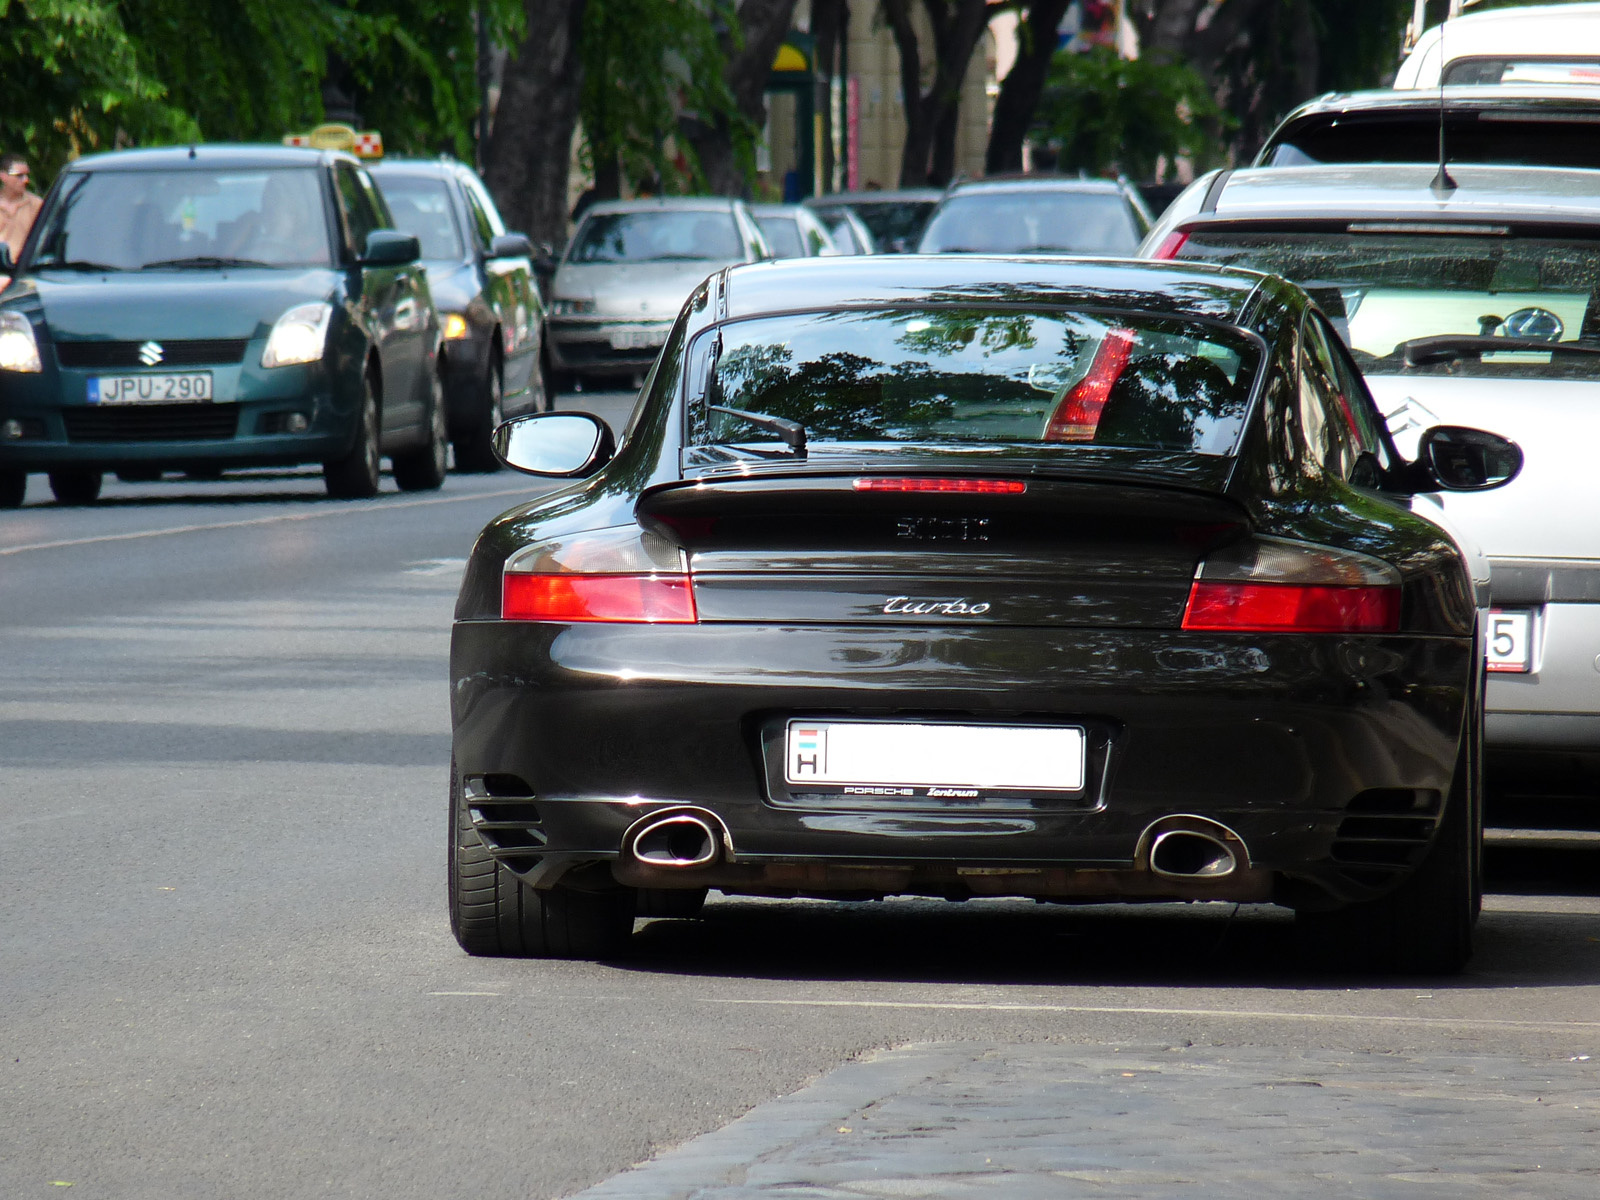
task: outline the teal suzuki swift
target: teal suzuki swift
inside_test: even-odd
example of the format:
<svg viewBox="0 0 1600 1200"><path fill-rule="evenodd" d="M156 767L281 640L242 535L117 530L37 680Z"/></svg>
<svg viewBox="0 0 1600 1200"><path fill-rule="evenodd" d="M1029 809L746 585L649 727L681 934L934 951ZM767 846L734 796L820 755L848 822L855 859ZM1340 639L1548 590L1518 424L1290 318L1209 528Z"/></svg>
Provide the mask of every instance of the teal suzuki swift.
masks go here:
<svg viewBox="0 0 1600 1200"><path fill-rule="evenodd" d="M382 196L358 161L343 153L268 146L202 145L99 155L76 160L59 176L24 247L0 247L0 272L14 276L0 296L0 508L22 504L28 473L46 473L58 501L91 503L108 469L125 479L154 479L166 468L209 474L232 467L320 463L331 496L365 498L379 489L381 456L389 455L398 487L409 490L440 487L447 465L442 334L414 237L396 232Z"/></svg>

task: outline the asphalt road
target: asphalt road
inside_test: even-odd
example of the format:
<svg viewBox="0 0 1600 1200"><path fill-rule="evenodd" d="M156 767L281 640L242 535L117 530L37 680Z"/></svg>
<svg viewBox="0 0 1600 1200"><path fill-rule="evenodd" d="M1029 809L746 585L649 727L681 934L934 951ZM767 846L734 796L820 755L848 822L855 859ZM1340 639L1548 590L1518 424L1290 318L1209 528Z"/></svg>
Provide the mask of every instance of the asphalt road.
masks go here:
<svg viewBox="0 0 1600 1200"><path fill-rule="evenodd" d="M991 1046L1198 1047L1226 1064L1228 1049L1286 1063L1380 1054L1401 1079L1421 1079L1485 1052L1580 1085L1600 1061L1600 890L1591 853L1501 855L1472 970L1456 981L1365 981L1304 976L1289 965L1287 915L1200 905L1078 910L1008 902L830 904L713 900L706 921L641 924L632 959L614 964L472 960L454 946L444 912L447 629L460 563L481 523L539 487L521 475L452 476L440 493L328 502L315 472L260 472L212 483L110 484L98 507L58 508L35 478L27 507L0 520L0 1196L171 1200L266 1197L515 1198L568 1196L884 1047L955 1041ZM626 398L586 396L581 401L620 423ZM1592 1142L1592 1114L1551 1113Z"/></svg>

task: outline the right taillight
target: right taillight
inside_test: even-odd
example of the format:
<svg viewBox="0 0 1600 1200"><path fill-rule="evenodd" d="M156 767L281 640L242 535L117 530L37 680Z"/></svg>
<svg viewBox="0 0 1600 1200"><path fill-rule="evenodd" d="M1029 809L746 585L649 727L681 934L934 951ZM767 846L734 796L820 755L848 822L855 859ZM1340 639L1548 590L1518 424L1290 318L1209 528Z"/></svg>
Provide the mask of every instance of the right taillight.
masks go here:
<svg viewBox="0 0 1600 1200"><path fill-rule="evenodd" d="M657 535L633 525L572 533L525 548L506 562L502 580L502 619L570 623L595 622L686 624L698 620L693 591L683 551Z"/></svg>
<svg viewBox="0 0 1600 1200"><path fill-rule="evenodd" d="M1331 547L1259 537L1211 554L1197 569L1182 621L1183 629L1201 631L1326 633L1345 632L1384 633L1399 630L1401 611L1400 573L1392 565L1366 555Z"/></svg>
<svg viewBox="0 0 1600 1200"><path fill-rule="evenodd" d="M1189 232L1182 230L1175 230L1167 235L1153 253L1152 258L1160 260L1172 260L1177 258L1189 237Z"/></svg>

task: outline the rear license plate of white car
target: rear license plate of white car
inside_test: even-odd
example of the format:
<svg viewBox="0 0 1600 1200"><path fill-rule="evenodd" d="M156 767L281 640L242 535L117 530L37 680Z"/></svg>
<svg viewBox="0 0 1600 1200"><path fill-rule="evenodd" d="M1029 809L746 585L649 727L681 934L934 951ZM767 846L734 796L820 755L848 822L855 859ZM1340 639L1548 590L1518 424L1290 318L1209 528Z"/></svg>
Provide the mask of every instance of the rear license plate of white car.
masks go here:
<svg viewBox="0 0 1600 1200"><path fill-rule="evenodd" d="M204 402L213 400L213 381L211 372L200 372L124 375L91 377L88 381L87 399L89 404L120 404Z"/></svg>
<svg viewBox="0 0 1600 1200"><path fill-rule="evenodd" d="M625 331L610 334L610 344L614 350L628 350L649 349L661 346L665 339L665 331Z"/></svg>
<svg viewBox="0 0 1600 1200"><path fill-rule="evenodd" d="M806 721L789 721L786 739L786 782L794 789L822 788L846 795L920 797L962 799L1002 792L1080 792L1085 785L1086 737L1082 727L1009 726L919 723Z"/></svg>
<svg viewBox="0 0 1600 1200"><path fill-rule="evenodd" d="M1532 613L1527 610L1490 609L1486 647L1487 669L1492 672L1527 673L1531 671L1534 622Z"/></svg>

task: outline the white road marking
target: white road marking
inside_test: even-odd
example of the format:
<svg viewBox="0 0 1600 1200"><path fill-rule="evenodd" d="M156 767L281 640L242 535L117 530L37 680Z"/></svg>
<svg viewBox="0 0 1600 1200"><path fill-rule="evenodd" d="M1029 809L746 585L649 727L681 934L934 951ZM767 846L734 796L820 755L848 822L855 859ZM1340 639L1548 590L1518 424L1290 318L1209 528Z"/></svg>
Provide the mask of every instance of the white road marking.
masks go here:
<svg viewBox="0 0 1600 1200"><path fill-rule="evenodd" d="M1268 1010L1217 1010L1129 1006L1100 1006L1020 1003L719 998L701 997L701 1002L711 1004L761 1006L1059 1013L1066 1014L1127 1015L1201 1018L1260 1019L1319 1022L1380 1023L1455 1028L1539 1030L1553 1032L1581 1029L1600 1029L1600 1021L1531 1021L1343 1013L1292 1012Z"/></svg>
<svg viewBox="0 0 1600 1200"><path fill-rule="evenodd" d="M464 991L436 991L427 993L428 996L449 997L457 996L462 997L499 997L504 993L494 992Z"/></svg>
<svg viewBox="0 0 1600 1200"><path fill-rule="evenodd" d="M414 500L372 503L353 505L345 503L316 510L221 522L188 525L27 544L0 548L0 556L14 555L27 551L62 548L141 539L193 532L248 527L286 521L301 521L373 511L388 511L516 495L529 496L530 489L525 487Z"/></svg>

